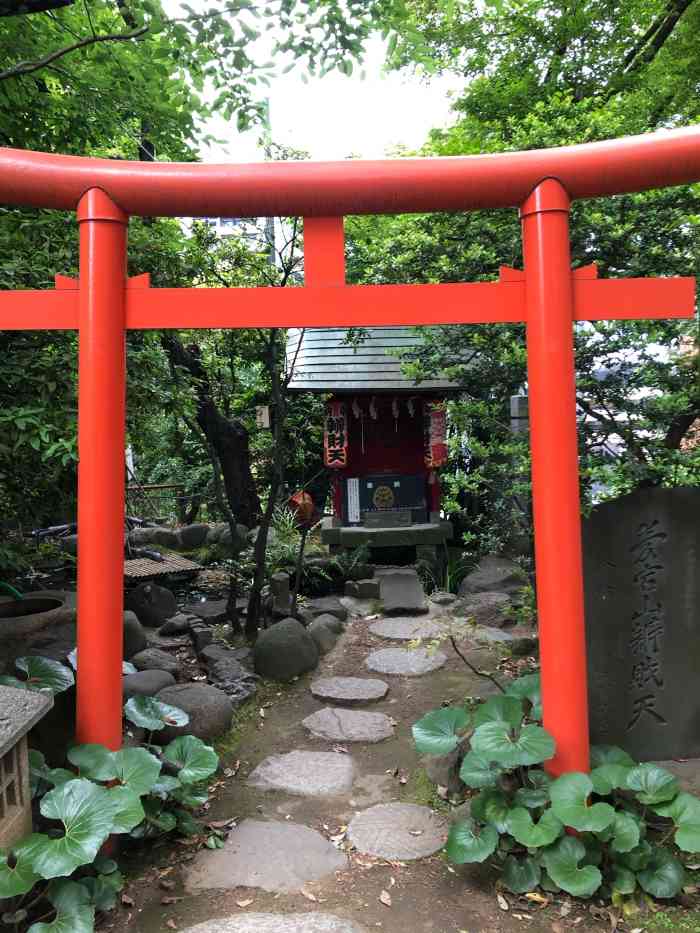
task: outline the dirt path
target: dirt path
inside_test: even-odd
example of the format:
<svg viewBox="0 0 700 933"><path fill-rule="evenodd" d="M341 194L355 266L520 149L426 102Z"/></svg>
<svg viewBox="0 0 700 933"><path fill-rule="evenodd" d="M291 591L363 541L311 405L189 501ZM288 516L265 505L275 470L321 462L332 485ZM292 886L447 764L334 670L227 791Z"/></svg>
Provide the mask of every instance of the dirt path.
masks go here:
<svg viewBox="0 0 700 933"><path fill-rule="evenodd" d="M421 677L386 676L366 671L365 660L372 650L400 645L371 635L368 621L355 618L316 672L288 687L265 689L266 699L247 710L247 719L223 745L222 767L237 771L218 789L207 816L212 821L252 818L309 827L347 853L348 867L304 886L301 893L267 893L256 886L188 892L184 881L193 864L220 855L206 850L196 854L187 846L169 841L149 853L150 867L144 869L133 861L128 896L134 903L122 908L111 928L142 933L184 929L204 921L232 918L256 912L280 915L324 913L360 924L363 931L379 929L389 933L506 933L524 930L556 932L609 928L607 917L598 920L563 896L544 908L534 900L506 894L507 912L498 903L490 871L482 866L452 867L440 853L413 861L386 860L354 851L344 835L354 815L376 804L398 801L445 809L422 769L411 740L410 726L428 710L470 696L487 696L496 689L486 680L470 673L450 649L444 649L449 658L443 668ZM311 737L301 723L305 717L327 705L311 696L309 681L326 676L380 677L391 687L385 699L362 708L390 716L395 723L393 736L376 744L352 743L339 748L334 742ZM358 772L350 792L338 797L307 797L258 790L247 785L246 778L265 758L299 749L350 754ZM467 646L469 659L480 668L495 670L501 653ZM296 860L295 853L279 851L276 858Z"/></svg>

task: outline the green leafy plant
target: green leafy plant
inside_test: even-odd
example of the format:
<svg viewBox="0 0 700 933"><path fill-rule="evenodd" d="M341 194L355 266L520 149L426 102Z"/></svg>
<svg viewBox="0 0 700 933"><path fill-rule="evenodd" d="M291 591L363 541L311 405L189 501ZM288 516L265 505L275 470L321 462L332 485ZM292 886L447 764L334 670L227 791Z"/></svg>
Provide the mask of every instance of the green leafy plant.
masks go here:
<svg viewBox="0 0 700 933"><path fill-rule="evenodd" d="M19 673L24 676L22 679L6 675L0 677L0 684L21 689L26 689L39 691L46 690L54 694L62 692L70 688L75 682L73 672L67 667L59 662L52 659L36 656L28 656L15 659L15 666Z"/></svg>
<svg viewBox="0 0 700 933"><path fill-rule="evenodd" d="M202 832L202 827L191 812L207 803L208 796L206 781L218 768L218 757L212 748L194 736L184 735L173 740L161 750L155 746L125 748L114 752L98 744L76 745L68 750L67 759L72 768L49 768L41 752L30 751L30 780L33 797L40 798L39 811L45 831L34 832L0 856L0 900L12 899L3 917L18 930L28 929L29 933L91 933L96 911L110 910L124 882L116 863L97 854L109 836L118 834L141 840L173 831L189 835ZM156 701L132 704L129 711L132 718L146 720L153 730L168 724L185 725L189 719L184 711ZM219 836L205 842L212 847L222 844ZM41 922L43 916L54 916L49 924ZM62 833L52 827L62 823ZM39 920L31 922L38 909Z"/></svg>
<svg viewBox="0 0 700 933"><path fill-rule="evenodd" d="M431 711L412 727L416 748L421 754L447 755L459 747L464 750L459 777L472 792L469 818L452 825L446 847L448 858L458 864L490 860L500 869L502 884L518 895L542 886L549 890L562 890L576 897L606 896L618 903L635 895L669 899L679 894L685 882L685 866L668 845L672 840L682 852L700 853L700 799L680 791L677 778L656 764L636 762L620 748L605 746L592 747L590 775L572 771L553 780L541 767L555 752L555 741L540 724L541 710L539 675L530 674L512 682L504 693L490 698L470 712L458 706Z"/></svg>

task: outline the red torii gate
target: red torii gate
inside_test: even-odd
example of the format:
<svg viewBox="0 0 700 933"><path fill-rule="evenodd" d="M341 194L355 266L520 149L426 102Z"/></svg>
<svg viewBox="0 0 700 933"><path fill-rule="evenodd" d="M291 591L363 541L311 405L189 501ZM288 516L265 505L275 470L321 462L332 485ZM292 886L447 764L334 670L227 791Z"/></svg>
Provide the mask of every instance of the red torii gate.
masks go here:
<svg viewBox="0 0 700 933"><path fill-rule="evenodd" d="M589 751L572 323L581 320L693 317L695 286L694 278L597 280L594 265L571 272L568 221L570 200L700 181L700 126L602 143L510 154L432 159L231 165L160 164L112 161L0 149L0 201L13 205L76 210L80 234L80 282L57 275L55 291L0 292L1 329L79 329L78 616L77 739L119 748L122 734L121 683L123 585L125 329L350 326L526 322L527 336L536 563L544 723L556 740L556 755L547 765L552 773L589 769ZM522 220L524 272L502 268L499 282L474 284L345 286L343 215L449 211L519 207ZM145 216L303 216L305 220L305 288L150 289L147 275L126 279L126 233L129 214Z"/></svg>

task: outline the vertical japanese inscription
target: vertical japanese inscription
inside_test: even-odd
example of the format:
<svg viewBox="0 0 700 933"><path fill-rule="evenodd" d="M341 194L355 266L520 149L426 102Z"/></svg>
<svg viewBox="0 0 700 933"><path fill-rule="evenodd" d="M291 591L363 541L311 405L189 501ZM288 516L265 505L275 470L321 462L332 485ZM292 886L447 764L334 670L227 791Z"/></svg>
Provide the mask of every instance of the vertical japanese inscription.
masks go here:
<svg viewBox="0 0 700 933"><path fill-rule="evenodd" d="M657 518L638 524L635 541L630 550L633 568L633 581L638 595L638 607L632 616L629 649L632 662L630 682L630 690L632 707L629 721L626 727L628 731L644 718L649 718L661 725L668 725L659 708L664 688L663 644L665 632L664 608L658 598L659 575L665 569L661 559L661 551L668 537Z"/></svg>

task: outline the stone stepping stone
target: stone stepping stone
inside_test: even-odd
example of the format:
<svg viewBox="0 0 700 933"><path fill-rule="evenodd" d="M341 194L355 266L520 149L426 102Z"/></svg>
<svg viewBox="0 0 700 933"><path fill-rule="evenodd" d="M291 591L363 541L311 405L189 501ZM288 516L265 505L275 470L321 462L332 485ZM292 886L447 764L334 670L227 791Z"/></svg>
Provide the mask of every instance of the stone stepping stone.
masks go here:
<svg viewBox="0 0 700 933"><path fill-rule="evenodd" d="M305 718L301 724L314 736L332 741L345 742L360 742L375 743L391 737L393 733L392 720L383 713L331 708L327 707Z"/></svg>
<svg viewBox="0 0 700 933"><path fill-rule="evenodd" d="M409 641L424 638L436 638L443 634L443 630L437 623L427 620L408 617L404 618L395 618L383 620L370 625L370 633L388 639Z"/></svg>
<svg viewBox="0 0 700 933"><path fill-rule="evenodd" d="M347 838L360 853L386 859L406 861L430 856L441 849L446 842L448 829L446 822L429 808L413 804L390 803L377 805L359 813L352 819L348 827Z"/></svg>
<svg viewBox="0 0 700 933"><path fill-rule="evenodd" d="M398 569L380 575L380 590L383 609L385 615L413 615L427 613L429 608L427 603L422 585L415 570L411 569Z"/></svg>
<svg viewBox="0 0 700 933"><path fill-rule="evenodd" d="M323 913L291 914L250 913L233 917L211 920L185 929L182 933L367 933L367 928L352 921Z"/></svg>
<svg viewBox="0 0 700 933"><path fill-rule="evenodd" d="M355 767L351 758L346 754L336 753L301 751L297 750L286 754L268 757L252 772L248 779L248 785L267 791L279 791L298 796L321 797L330 797L346 794L351 790L355 775Z"/></svg>
<svg viewBox="0 0 700 933"><path fill-rule="evenodd" d="M385 698L389 688L384 681L375 678L329 677L315 680L311 683L310 688L312 695L322 701L335 703L342 706L353 706L368 702L375 702Z"/></svg>
<svg viewBox="0 0 700 933"><path fill-rule="evenodd" d="M233 889L237 887L260 888L269 893L292 893L300 891L305 883L321 879L348 867L348 857L323 836L311 828L299 824L246 819L231 832L222 849L210 851L202 850L188 869L184 884L190 893L210 889Z"/></svg>
<svg viewBox="0 0 700 933"><path fill-rule="evenodd" d="M426 649L386 648L371 653L365 663L370 670L381 673L408 676L421 676L441 668L447 662L447 658L441 651L430 652Z"/></svg>

